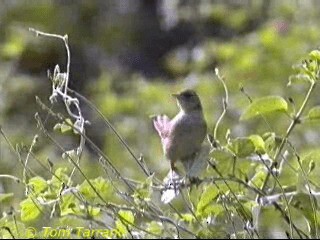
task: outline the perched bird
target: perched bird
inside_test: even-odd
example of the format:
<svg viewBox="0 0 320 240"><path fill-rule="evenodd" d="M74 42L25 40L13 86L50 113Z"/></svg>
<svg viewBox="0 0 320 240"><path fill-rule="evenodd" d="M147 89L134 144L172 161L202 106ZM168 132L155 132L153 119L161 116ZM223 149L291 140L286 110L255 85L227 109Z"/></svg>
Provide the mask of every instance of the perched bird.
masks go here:
<svg viewBox="0 0 320 240"><path fill-rule="evenodd" d="M176 98L178 106L180 110L178 114L171 120L165 115L160 115L153 118L153 124L160 137L165 157L170 161L171 171L176 172L175 164L177 161L181 161L185 168L186 172L190 169L197 154L201 150L201 146L205 138L207 131L207 125L203 115L202 106L199 97L195 91L191 90L185 90L177 94L172 94L172 96Z"/></svg>

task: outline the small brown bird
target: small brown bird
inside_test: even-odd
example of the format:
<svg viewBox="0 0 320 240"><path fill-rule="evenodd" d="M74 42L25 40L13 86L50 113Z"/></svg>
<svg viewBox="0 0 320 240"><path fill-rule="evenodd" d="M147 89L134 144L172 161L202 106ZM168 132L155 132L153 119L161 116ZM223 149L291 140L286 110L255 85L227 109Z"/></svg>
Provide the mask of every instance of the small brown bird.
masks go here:
<svg viewBox="0 0 320 240"><path fill-rule="evenodd" d="M153 118L153 124L160 137L165 157L170 161L171 170L176 172L175 165L176 161L181 161L186 171L190 170L197 153L201 150L201 146L205 138L207 131L207 125L203 115L201 102L195 91L191 90L185 90L178 94L171 94L176 98L178 106L180 110L178 114L171 120L165 115L160 115Z"/></svg>

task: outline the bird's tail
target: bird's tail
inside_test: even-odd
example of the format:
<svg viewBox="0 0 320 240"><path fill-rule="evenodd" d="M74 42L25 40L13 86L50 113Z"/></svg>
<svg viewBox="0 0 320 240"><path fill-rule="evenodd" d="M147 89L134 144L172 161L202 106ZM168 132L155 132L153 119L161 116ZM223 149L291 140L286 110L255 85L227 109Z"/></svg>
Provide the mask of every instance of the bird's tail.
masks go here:
<svg viewBox="0 0 320 240"><path fill-rule="evenodd" d="M206 142L204 142L201 147L200 151L198 152L194 155L187 158L182 161L182 163L185 169L186 173L186 175L190 178L198 177L201 172L206 168L208 159L209 159L210 145Z"/></svg>
<svg viewBox="0 0 320 240"><path fill-rule="evenodd" d="M165 137L169 129L169 125L170 119L165 115L158 115L153 118L153 123L154 127L158 133L160 137Z"/></svg>

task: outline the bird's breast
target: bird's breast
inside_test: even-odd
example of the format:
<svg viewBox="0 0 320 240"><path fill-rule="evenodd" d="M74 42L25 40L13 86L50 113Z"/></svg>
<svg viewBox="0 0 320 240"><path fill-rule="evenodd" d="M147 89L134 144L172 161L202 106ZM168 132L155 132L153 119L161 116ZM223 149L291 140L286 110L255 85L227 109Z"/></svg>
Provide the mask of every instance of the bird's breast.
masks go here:
<svg viewBox="0 0 320 240"><path fill-rule="evenodd" d="M170 130L167 138L163 139L163 146L165 154L167 158L173 161L189 156L196 152L200 150L201 146L206 134L207 128L205 121L203 117L202 113L186 114L180 112L177 116L170 121Z"/></svg>

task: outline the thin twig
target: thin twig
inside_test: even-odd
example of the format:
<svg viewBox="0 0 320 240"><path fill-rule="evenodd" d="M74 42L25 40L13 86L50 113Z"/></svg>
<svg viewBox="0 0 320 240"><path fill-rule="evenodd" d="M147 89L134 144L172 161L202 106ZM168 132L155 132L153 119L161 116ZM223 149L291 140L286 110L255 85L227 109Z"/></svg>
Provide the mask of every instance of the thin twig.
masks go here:
<svg viewBox="0 0 320 240"><path fill-rule="evenodd" d="M218 119L214 128L213 135L214 140L218 139L217 138L217 134L218 128L220 124L220 123L225 115L227 110L229 99L228 89L225 83L224 79L220 74L218 68L216 68L215 71L215 73L219 80L222 84L224 89L225 95L225 96L222 100L223 110L219 118Z"/></svg>
<svg viewBox="0 0 320 240"><path fill-rule="evenodd" d="M293 118L288 128L284 137L283 137L281 142L278 148L277 149L273 159L275 159L274 160L270 168L271 170L278 165L278 158L281 154L286 142L294 128L298 124L301 117L306 107L308 102L310 99L311 94L313 91L316 85L316 81L312 81L310 85L309 89L299 110L295 116ZM270 177L271 173L269 170L265 179L262 187L262 191L264 192Z"/></svg>
<svg viewBox="0 0 320 240"><path fill-rule="evenodd" d="M72 93L73 93L82 100L86 103L88 104L88 106L96 112L97 112L99 116L103 119L106 124L116 136L121 143L129 153L143 171L145 174L145 175L149 177L152 173L147 169L145 165L143 165L133 152L133 151L113 125L102 113L92 102L82 95L76 91L71 89L67 89Z"/></svg>

